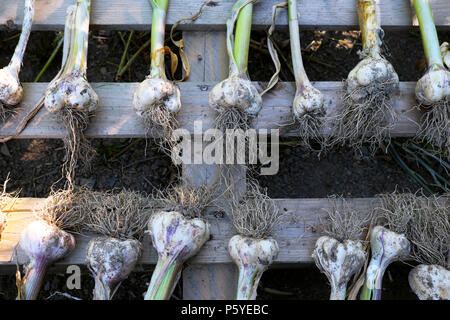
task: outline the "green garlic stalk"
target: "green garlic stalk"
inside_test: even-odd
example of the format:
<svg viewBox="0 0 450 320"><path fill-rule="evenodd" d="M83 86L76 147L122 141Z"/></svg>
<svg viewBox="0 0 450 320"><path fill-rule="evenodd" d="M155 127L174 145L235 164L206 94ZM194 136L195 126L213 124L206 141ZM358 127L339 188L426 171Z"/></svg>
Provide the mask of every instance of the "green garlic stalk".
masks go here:
<svg viewBox="0 0 450 320"><path fill-rule="evenodd" d="M153 272L149 286L144 298L146 300L168 300L171 296L180 277L184 262L188 259L196 255L203 245L210 238L210 230L209 223L202 219L198 218L188 218L181 213L176 211L160 211L152 216L148 224L148 230L151 236L153 245L158 254L158 262Z"/></svg>
<svg viewBox="0 0 450 320"><path fill-rule="evenodd" d="M34 15L34 6L35 0L24 0L24 17L21 34L13 56L10 61L9 65L0 70L0 119L4 118L4 106L15 106L21 102L23 95L23 89L19 79L19 75L21 68L25 51L30 34Z"/></svg>
<svg viewBox="0 0 450 320"><path fill-rule="evenodd" d="M140 83L133 95L133 107L137 115L145 120L149 130L153 126L161 127L166 137L170 137L176 123L174 116L181 110L181 104L180 91L177 85L173 82L167 79L165 71L164 58L165 52L164 41L166 16L169 4L169 0L149 0L153 10L152 20L151 41L151 66L150 73L143 82Z"/></svg>
<svg viewBox="0 0 450 320"><path fill-rule="evenodd" d="M366 254L360 241L348 240L341 242L328 236L321 236L316 242L312 256L319 270L325 274L330 282L331 288L330 300L346 300L347 284L352 276L362 268L366 259Z"/></svg>
<svg viewBox="0 0 450 320"><path fill-rule="evenodd" d="M361 296L361 300L381 300L382 282L385 270L393 262L402 259L408 256L410 252L410 243L405 235L396 233L381 226L377 226L372 229L370 236L371 252L372 254L370 262L366 272L366 279Z"/></svg>
<svg viewBox="0 0 450 320"><path fill-rule="evenodd" d="M414 6L418 19L425 55L427 61L428 69L424 76L417 82L415 90L416 97L419 103L425 107L425 112L417 137L424 139L430 139L433 144L442 149L450 158L450 71L446 69L439 44L436 29L434 23L430 5L428 0L414 0ZM448 45L443 44L444 57L446 65L449 63L450 57L446 48Z"/></svg>
<svg viewBox="0 0 450 320"><path fill-rule="evenodd" d="M392 96L398 91L399 79L393 67L381 54L381 47L382 41L381 36L383 32L381 28L375 0L358 0L358 15L361 32L363 49L360 55L362 59L349 74L346 80L344 89L343 104L337 111L332 133L331 142L339 144L348 144L358 150L362 147L362 144L368 142L373 153L383 140L390 128L389 121L397 119L392 103Z"/></svg>

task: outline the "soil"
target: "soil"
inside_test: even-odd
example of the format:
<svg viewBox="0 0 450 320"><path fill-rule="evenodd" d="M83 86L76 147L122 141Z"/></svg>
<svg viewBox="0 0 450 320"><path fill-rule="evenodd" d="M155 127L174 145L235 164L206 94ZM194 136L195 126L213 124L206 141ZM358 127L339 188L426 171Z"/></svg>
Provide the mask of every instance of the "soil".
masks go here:
<svg viewBox="0 0 450 320"><path fill-rule="evenodd" d="M292 140L282 139L280 149L280 169L277 175L259 177L261 184L268 188L269 196L279 198L316 198L339 194L348 197L372 197L379 193L397 190L417 191L420 187L398 164L390 155L380 151L372 158L367 154L356 154L344 148L334 150L320 158L305 151ZM95 139L91 142L97 151L92 170L87 172L77 172L76 182L94 190L127 189L150 192L157 188L163 188L176 181L180 169L173 166L169 158L159 151L153 142L142 139ZM0 183L9 176L8 191L20 189L22 197L47 197L52 185L60 179L62 161L64 154L62 141L45 139L23 140L18 139L0 145ZM358 31L301 31L301 37L305 69L311 81L342 81L358 61L357 51L362 47ZM143 51L119 80L115 78L129 32L105 31L92 31L89 44L88 79L92 82L141 82L147 74L149 67L149 49ZM299 269L271 269L264 274L258 292L260 299L328 299L329 287L326 277L312 264ZM385 32L386 55L393 65L401 81L417 81L423 73L421 62L423 54L420 36L417 29ZM58 33L52 32L32 32L20 77L23 82L32 82L39 73L56 46ZM249 60L249 71L253 81L268 81L273 73L265 44L265 32L253 32ZM82 290L68 290L65 285L66 274L58 273L49 275L39 298L68 299L54 292L65 292L75 297L90 300L93 286L93 281L84 267ZM389 269L384 280L383 299L415 299L407 283L407 275L411 266L395 262ZM114 299L141 299L150 278L150 273L136 272L123 282ZM290 60L288 35L284 32L277 32L274 37L282 54L282 66L281 81L293 81L293 76L286 62ZM8 64L18 38L8 39L18 34L17 30L0 31L0 67ZM16 295L14 275L0 276L0 299L14 299ZM128 59L149 39L149 33L136 32L131 43ZM58 52L53 63L38 81L49 82L57 72L62 55ZM430 180L429 174L412 159L404 156L405 163L416 172ZM439 32L440 41L450 41L450 31ZM173 298L181 297L181 288L179 284ZM435 170L444 174L439 166L433 166ZM433 191L440 192L437 188L431 187ZM395 139L401 143L406 139Z"/></svg>

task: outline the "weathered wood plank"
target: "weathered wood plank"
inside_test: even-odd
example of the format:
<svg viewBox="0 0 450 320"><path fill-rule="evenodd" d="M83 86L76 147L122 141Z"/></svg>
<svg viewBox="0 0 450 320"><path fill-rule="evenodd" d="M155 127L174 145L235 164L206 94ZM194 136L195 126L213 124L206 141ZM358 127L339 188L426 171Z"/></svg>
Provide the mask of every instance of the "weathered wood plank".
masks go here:
<svg viewBox="0 0 450 320"><path fill-rule="evenodd" d="M189 264L183 271L183 300L232 300L236 295L236 290L238 274L236 265L232 263L228 264Z"/></svg>
<svg viewBox="0 0 450 320"><path fill-rule="evenodd" d="M86 132L87 136L94 138L118 138L145 137L145 130L143 124L133 111L131 99L138 83L94 83L93 86L100 98L100 105ZM292 123L291 106L295 90L293 83L284 82L279 84L263 97L264 106L253 124L256 129L280 129L280 134L284 136L295 136L296 132L285 126ZM216 112L208 106L208 95L215 83L207 82L187 82L180 84L183 106L178 116L179 126L194 134L194 121L201 120L203 130L213 128L213 120ZM415 134L421 113L413 107L416 103L414 96L415 82L401 82L399 95L395 98L394 107L399 115L398 121L393 128L391 132L393 136L411 136ZM54 117L43 108L28 125L18 138L62 138L64 130L61 124L56 122ZM46 82L33 84L27 83L23 85L25 92L21 110L19 110L17 116L5 123L0 125L0 137L14 134L18 123L39 99L47 86ZM317 82L313 84L324 93L327 105L328 114L332 114L340 102L341 82ZM325 134L330 131L325 128L323 133ZM261 91L261 86L256 83L255 84Z"/></svg>
<svg viewBox="0 0 450 320"><path fill-rule="evenodd" d="M312 262L311 254L315 241L321 235L318 231L318 218L327 216L325 210L332 207L333 201L326 199L275 199L276 203L285 214L284 223L277 228L274 236L280 247L280 252L275 264L289 264L308 263ZM43 199L31 198L19 198L11 205L4 209L15 212L8 212L8 224L3 232L0 244L0 273L3 267L14 267L15 263L14 254L14 248L17 243L21 232L34 218L32 211ZM230 222L225 214L219 213L221 209L211 208L207 216L211 226L211 238L189 263L196 264L219 264L232 262L227 249L228 240L234 235ZM60 265L77 264L84 264L86 249L91 236L77 236L77 248L69 257L57 263ZM379 201L371 198L355 199L347 199L347 203L362 214L367 214ZM156 253L151 244L151 239L147 235L143 241L144 245L143 254L140 263L145 264L155 264L157 257ZM22 263L26 260L23 253L19 248L17 254L17 262Z"/></svg>
<svg viewBox="0 0 450 320"><path fill-rule="evenodd" d="M183 271L182 275L183 287L183 299L188 300L222 300L233 299L236 290L237 276L236 267L232 264L216 264L212 265L204 264L189 264ZM225 48L226 44L226 40L225 33L188 32L184 32L185 41L190 45L186 45L186 53L191 61L198 65L198 70L189 77L188 81L219 81L225 78L228 74L228 59ZM200 187L203 185L212 185L219 179L221 166L204 164L183 164L183 168L182 172L184 180L195 186ZM240 186L245 187L245 180L246 170L240 170L240 175L232 180L241 180ZM202 153L205 144L202 144L199 149ZM223 186L224 191L227 186Z"/></svg>
<svg viewBox="0 0 450 320"><path fill-rule="evenodd" d="M126 29L149 30L151 23L151 7L148 0L94 0L92 4L92 14L91 23L93 28L110 29ZM306 28L324 28L357 27L356 0L299 0L298 4L300 15L299 23ZM36 30L63 30L66 11L68 6L74 3L74 0L37 0L34 28ZM221 0L214 2L213 6L207 7L204 12L195 23L180 25L180 29L205 31L216 30L224 30L226 20L229 16L235 0ZM381 23L383 27L407 27L412 25L411 17L412 13L409 1L401 0L380 0ZM169 7L167 23L171 24L196 12L204 0L171 0ZM9 20L18 25L22 24L23 10L23 1L11 0L1 0L0 5L0 25L5 25ZM259 29L264 28L271 23L271 10L275 2L267 0L261 0L254 6L253 27ZM450 2L446 0L430 0L436 25L450 27ZM277 24L281 27L287 27L287 20L285 12L277 20Z"/></svg>

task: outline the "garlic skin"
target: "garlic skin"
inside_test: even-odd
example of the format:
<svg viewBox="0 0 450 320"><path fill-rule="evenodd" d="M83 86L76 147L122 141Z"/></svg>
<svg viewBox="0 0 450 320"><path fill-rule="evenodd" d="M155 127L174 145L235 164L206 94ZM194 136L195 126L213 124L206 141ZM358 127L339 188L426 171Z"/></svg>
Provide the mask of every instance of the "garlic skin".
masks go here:
<svg viewBox="0 0 450 320"><path fill-rule="evenodd" d="M368 56L359 62L350 72L346 81L346 90L348 94L350 94L352 99L357 102L373 93L369 90L360 90L356 93L354 91L360 87L370 86L376 83L388 83L397 87L399 83L399 78L392 65L387 60L376 54L375 57Z"/></svg>
<svg viewBox="0 0 450 320"><path fill-rule="evenodd" d="M25 276L22 280L22 285L20 299L29 300L35 300L39 293L41 287L48 267L56 261L63 258L72 252L75 247L75 238L70 234L53 225L51 225L42 220L36 220L29 224L21 233L19 241L19 245L29 258L26 268Z"/></svg>
<svg viewBox="0 0 450 320"><path fill-rule="evenodd" d="M450 271L443 267L438 265L427 265L421 264L412 269L409 274L408 279L411 288L420 300L450 300Z"/></svg>
<svg viewBox="0 0 450 320"><path fill-rule="evenodd" d="M396 233L381 226L377 226L373 228L370 236L370 240L372 256L366 273L366 288L373 291L373 300L377 300L381 299L382 280L386 268L393 262L407 257L410 252L410 243L405 235Z"/></svg>
<svg viewBox="0 0 450 320"><path fill-rule="evenodd" d="M160 211L152 216L148 224L148 230L151 236L153 245L158 254L158 262L152 275L150 284L144 298L146 300L169 299L180 277L183 264L186 260L196 255L204 244L210 237L210 228L209 223L201 219L197 218L190 219L175 211Z"/></svg>
<svg viewBox="0 0 450 320"><path fill-rule="evenodd" d="M23 97L23 89L21 84L17 73L9 65L0 70L0 105L2 104L10 106L14 106L20 103Z"/></svg>
<svg viewBox="0 0 450 320"><path fill-rule="evenodd" d="M277 241L271 238L263 239L258 239L247 237L240 235L235 235L230 240L228 246L229 253L233 260L239 268L239 277L237 291L236 300L256 300L257 288L262 275L278 256L279 248Z"/></svg>
<svg viewBox="0 0 450 320"><path fill-rule="evenodd" d="M250 80L242 76L234 74L228 78L218 83L211 91L209 95L209 103L210 107L219 112L224 111L230 108L236 108L251 115L255 115L262 109L262 100L261 96Z"/></svg>
<svg viewBox="0 0 450 320"><path fill-rule="evenodd" d="M445 42L441 44L440 48L443 60L444 63L447 68L450 69L450 44L447 42Z"/></svg>
<svg viewBox="0 0 450 320"><path fill-rule="evenodd" d="M19 241L19 245L24 252L30 257L31 261L36 260L45 260L50 264L62 258L71 252L75 247L75 238L70 234L53 225L51 225L42 220L36 220L29 224L21 233Z"/></svg>
<svg viewBox="0 0 450 320"><path fill-rule="evenodd" d="M68 75L60 77L51 83L46 90L44 104L47 110L52 113L60 111L64 108L68 108L91 113L97 109L99 101L98 96L86 79L83 73L77 71L73 71Z"/></svg>
<svg viewBox="0 0 450 320"><path fill-rule="evenodd" d="M366 258L366 254L360 241L346 240L342 243L335 239L327 236L321 236L316 242L312 256L317 266L321 272L325 273L331 285L331 291L330 300L345 300L347 284L351 277L363 267Z"/></svg>
<svg viewBox="0 0 450 320"><path fill-rule="evenodd" d="M86 258L87 266L91 272L95 280L95 284L93 300L111 300L116 290L119 286L121 282L127 278L134 268L140 256L142 250L140 242L134 239L122 240L110 237L98 237L91 240L88 245Z"/></svg>
<svg viewBox="0 0 450 320"><path fill-rule="evenodd" d="M416 85L415 91L416 97L418 101L425 105L431 105L440 101L444 99L450 95L450 72L441 67L433 70L433 66L423 77L419 79Z"/></svg>
<svg viewBox="0 0 450 320"><path fill-rule="evenodd" d="M181 108L181 94L178 86L172 82L158 77L147 77L144 81L140 83L134 93L132 102L134 110L139 117L145 117L146 113L150 112L154 109L159 108L163 110L167 110L174 114L178 113Z"/></svg>
<svg viewBox="0 0 450 320"><path fill-rule="evenodd" d="M296 118L300 118L306 114L311 113L315 113L324 114L325 112L323 107L324 103L324 97L320 90L316 89L309 83L301 92L295 96L293 103L293 113Z"/></svg>

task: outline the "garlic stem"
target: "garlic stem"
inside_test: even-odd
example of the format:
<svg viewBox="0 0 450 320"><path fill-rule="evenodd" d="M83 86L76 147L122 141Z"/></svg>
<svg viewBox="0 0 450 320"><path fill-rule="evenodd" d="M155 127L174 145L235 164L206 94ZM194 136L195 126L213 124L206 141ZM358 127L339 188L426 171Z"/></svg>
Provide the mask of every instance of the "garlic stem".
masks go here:
<svg viewBox="0 0 450 320"><path fill-rule="evenodd" d="M36 300L39 294L41 288L43 284L48 267L48 263L43 259L39 259L30 263L27 267L27 272L22 280L24 284L20 294L19 300Z"/></svg>
<svg viewBox="0 0 450 320"><path fill-rule="evenodd" d="M254 1L250 1L241 8L237 18L236 24L235 35L235 39L233 51L233 55L237 65L240 74L248 74L248 58L250 39L252 22L253 2ZM239 1L234 5L233 10L239 7L241 1Z"/></svg>
<svg viewBox="0 0 450 320"><path fill-rule="evenodd" d="M16 73L18 75L20 71L22 65L23 59L27 44L31 31L34 15L35 10L34 9L35 0L24 0L24 18L22 26L22 31L17 45L13 56L11 60L9 65Z"/></svg>
<svg viewBox="0 0 450 320"><path fill-rule="evenodd" d="M358 17L361 33L363 47L363 51L371 56L375 58L381 58L381 51L380 44L381 46L380 32L381 28L380 27L379 15L377 13L376 7L377 5L375 0L358 0Z"/></svg>
<svg viewBox="0 0 450 320"><path fill-rule="evenodd" d="M144 300L168 300L171 296L180 277L183 264L168 258L158 259L157 264L153 272L152 279L145 296Z"/></svg>
<svg viewBox="0 0 450 320"><path fill-rule="evenodd" d="M419 22L419 26L423 45L428 67L433 68L439 68L443 67L443 62L440 50L439 42L429 2L429 0L414 0L414 5L417 16Z"/></svg>
<svg viewBox="0 0 450 320"><path fill-rule="evenodd" d="M288 15L289 25L290 41L292 60L292 64L295 78L296 86L296 95L300 94L301 90L306 87L310 85L310 82L305 71L302 59L301 51L301 47L299 33L299 24L298 17L297 0L288 0Z"/></svg>
<svg viewBox="0 0 450 320"><path fill-rule="evenodd" d="M250 265L239 268L239 276L238 280L236 300L255 300L257 295L257 288L263 273L266 270L256 265Z"/></svg>
<svg viewBox="0 0 450 320"><path fill-rule="evenodd" d="M64 61L65 63L62 74L63 75L68 75L73 72L77 71L84 75L86 74L87 64L88 39L89 31L90 12L91 0L77 0L76 6L74 8L71 24L67 24L66 31L69 31L69 36L71 41L67 42L67 46L70 44L69 48L65 47L63 51L67 53L68 60Z"/></svg>
<svg viewBox="0 0 450 320"><path fill-rule="evenodd" d="M151 42L151 67L150 76L153 78L161 78L167 80L165 73L164 60L164 44L165 30L166 16L168 8L169 0L149 0L153 10L152 17Z"/></svg>

